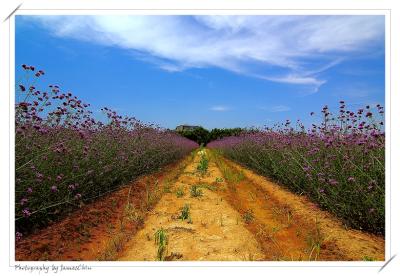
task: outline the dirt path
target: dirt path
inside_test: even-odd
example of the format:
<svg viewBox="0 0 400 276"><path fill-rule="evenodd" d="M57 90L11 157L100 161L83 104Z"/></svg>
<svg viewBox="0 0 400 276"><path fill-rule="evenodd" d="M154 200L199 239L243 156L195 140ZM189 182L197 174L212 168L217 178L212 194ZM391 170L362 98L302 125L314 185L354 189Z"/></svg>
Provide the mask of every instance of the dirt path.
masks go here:
<svg viewBox="0 0 400 276"><path fill-rule="evenodd" d="M165 260L217 260L221 261L266 260L384 260L384 238L353 230L346 230L338 220L326 212L320 210L303 197L298 196L236 164L226 160L207 151L207 155L210 160L206 174L202 176L197 169L200 159L199 154L177 179L175 183L171 183L170 192L165 194L147 217L143 227L126 245L124 251L119 255L119 260L131 261L138 260L156 261L158 247L155 243L154 235L156 231L162 229L168 238L167 251L164 255ZM189 206L189 219L180 219L181 211L185 205ZM194 185L201 189L202 195L194 196L190 192ZM177 195L183 190L183 195Z"/></svg>
<svg viewBox="0 0 400 276"><path fill-rule="evenodd" d="M382 237L347 228L331 214L321 210L304 196L295 195L281 186L235 163L221 157L213 151L206 150L209 168L202 173L198 170L201 158L200 154L191 155L152 174L141 177L118 190L94 202L89 203L61 220L24 238L16 244L16 260L44 260L59 261L76 260L87 261L102 260L153 261L160 257L166 260L240 261L251 260L294 260L335 260L339 261L354 260L384 260L385 241ZM159 229L167 236L168 244L157 258L157 251L160 247L155 244L155 233ZM181 211L186 205L186 212Z"/></svg>
<svg viewBox="0 0 400 276"><path fill-rule="evenodd" d="M146 260L151 261L155 260L157 248L154 241L154 234L158 229L165 228L168 238L168 249L166 259L185 260L213 260L228 261L261 260L265 258L261 248L253 235L245 226L240 214L235 210L229 204L215 189L221 188L223 184L215 183L217 178L224 178L214 163L210 163L207 176L200 177L196 170L200 156L197 156L178 179L171 193L165 194L148 217L143 228L127 245L128 250L121 256L120 260ZM180 211L186 203L190 208L190 219L183 220L179 218ZM193 185L199 185L203 195L195 197L191 196L190 190ZM182 189L184 195L179 198L176 194L176 189Z"/></svg>

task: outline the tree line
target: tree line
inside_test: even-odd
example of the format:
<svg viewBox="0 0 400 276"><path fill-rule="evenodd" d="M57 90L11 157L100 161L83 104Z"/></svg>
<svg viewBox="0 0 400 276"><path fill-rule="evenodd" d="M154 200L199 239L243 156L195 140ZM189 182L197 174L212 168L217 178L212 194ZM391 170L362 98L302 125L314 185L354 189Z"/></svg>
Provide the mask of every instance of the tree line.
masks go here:
<svg viewBox="0 0 400 276"><path fill-rule="evenodd" d="M196 129L190 130L178 131L179 134L187 138L196 142L200 145L203 144L204 146L208 143L214 140L220 139L224 137L231 136L236 136L247 130L243 128L225 128L221 129L219 128L215 128L210 131L202 127L197 127Z"/></svg>

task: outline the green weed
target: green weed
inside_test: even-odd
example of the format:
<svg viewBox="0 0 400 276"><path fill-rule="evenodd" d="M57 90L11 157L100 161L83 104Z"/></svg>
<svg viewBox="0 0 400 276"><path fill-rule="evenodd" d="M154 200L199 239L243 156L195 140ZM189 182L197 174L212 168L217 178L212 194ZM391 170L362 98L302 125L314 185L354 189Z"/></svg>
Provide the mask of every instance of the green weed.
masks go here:
<svg viewBox="0 0 400 276"><path fill-rule="evenodd" d="M154 235L155 241L155 245L157 246L156 259L156 260L161 261L163 261L164 260L167 253L168 238L167 235L166 230L165 230L162 228L156 231Z"/></svg>
<svg viewBox="0 0 400 276"><path fill-rule="evenodd" d="M204 152L202 155L201 153L201 158L197 167L197 171L200 172L201 175L203 175L207 172L208 168L209 160ZM201 150L200 152L202 152Z"/></svg>
<svg viewBox="0 0 400 276"><path fill-rule="evenodd" d="M187 204L185 204L181 211L181 213L179 217L178 218L182 220L182 221L188 219L190 219L190 206Z"/></svg>
<svg viewBox="0 0 400 276"><path fill-rule="evenodd" d="M362 260L365 261L375 261L377 260L373 258L368 256L363 256Z"/></svg>
<svg viewBox="0 0 400 276"><path fill-rule="evenodd" d="M192 185L190 189L190 193L191 197L201 197L203 195L203 191L199 188L200 187L196 185Z"/></svg>
<svg viewBox="0 0 400 276"><path fill-rule="evenodd" d="M179 198L183 197L185 195L184 191L182 187L179 187L176 191L176 196Z"/></svg>
<svg viewBox="0 0 400 276"><path fill-rule="evenodd" d="M243 217L242 215L244 221L246 221L244 222L248 224L251 223L254 219L254 215L252 210L247 210L243 215Z"/></svg>

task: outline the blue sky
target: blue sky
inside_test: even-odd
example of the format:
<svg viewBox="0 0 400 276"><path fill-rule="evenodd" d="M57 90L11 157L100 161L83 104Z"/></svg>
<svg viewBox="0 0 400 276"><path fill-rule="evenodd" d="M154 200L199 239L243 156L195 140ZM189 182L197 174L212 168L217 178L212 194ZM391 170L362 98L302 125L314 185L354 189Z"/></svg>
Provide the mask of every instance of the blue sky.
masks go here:
<svg viewBox="0 0 400 276"><path fill-rule="evenodd" d="M27 64L45 70L44 84L59 84L63 90L72 92L84 101L91 104L94 112L105 106L112 108L123 115L127 115L168 128L181 124L201 125L207 128L222 127L245 127L269 125L289 119L293 121L299 119L308 124L316 119L309 116L310 111L318 111L325 105L337 108L339 100L344 100L354 109L367 104L384 104L385 79L384 16L115 16L16 16L16 65ZM20 72L17 68L17 79Z"/></svg>

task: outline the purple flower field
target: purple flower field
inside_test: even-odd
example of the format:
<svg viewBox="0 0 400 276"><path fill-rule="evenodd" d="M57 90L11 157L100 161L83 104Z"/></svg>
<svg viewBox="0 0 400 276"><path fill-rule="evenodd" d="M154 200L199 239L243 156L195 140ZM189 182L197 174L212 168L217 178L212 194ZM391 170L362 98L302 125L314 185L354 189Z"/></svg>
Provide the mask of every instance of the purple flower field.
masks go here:
<svg viewBox="0 0 400 276"><path fill-rule="evenodd" d="M82 204L116 189L142 175L159 169L166 165L179 160L198 146L196 143L180 136L171 131L160 128L154 125L145 124L134 118L120 116L106 107L102 109L109 121L103 122L94 118L89 104L84 103L71 93L63 93L58 85L51 85L45 90L38 90L33 84L46 73L31 66L22 65L23 81L17 84L16 90L19 100L15 107L15 166L16 180L15 213L17 236L30 231L35 227L43 226L78 207Z"/></svg>
<svg viewBox="0 0 400 276"><path fill-rule="evenodd" d="M276 181L297 193L306 195L323 208L337 215L349 226L375 233L384 234L385 218L385 146L384 113L382 105L370 106L354 111L348 110L345 103L341 100L338 115L332 114L327 106L323 107L321 114L322 122L307 129L299 122L294 125L289 121L275 127L252 131L238 136L225 138L209 143L208 147L216 149L221 152L224 156ZM310 116L318 116L313 111Z"/></svg>
<svg viewBox="0 0 400 276"><path fill-rule="evenodd" d="M196 148L198 144L175 133L152 124L146 124L134 118L120 116L114 111L106 107L101 110L107 119L102 121L96 118L88 105L69 92L62 92L58 85L50 85L43 91L32 85L46 73L31 66L22 65L24 77L17 85L17 101L15 109L16 208L16 229L18 237L37 227L42 227L88 202L117 189L140 176L160 169L166 165L179 160ZM382 105L369 106L353 111L341 100L338 114L334 115L325 105L319 115L311 112L311 117L321 116L320 125L313 124L308 130L299 120L294 124L288 121L270 128L249 130L239 135L213 141L207 145L229 158L285 186L296 193L306 195L323 208L335 214L350 227L384 235L385 214L384 207L385 183L385 150L384 109Z"/></svg>

